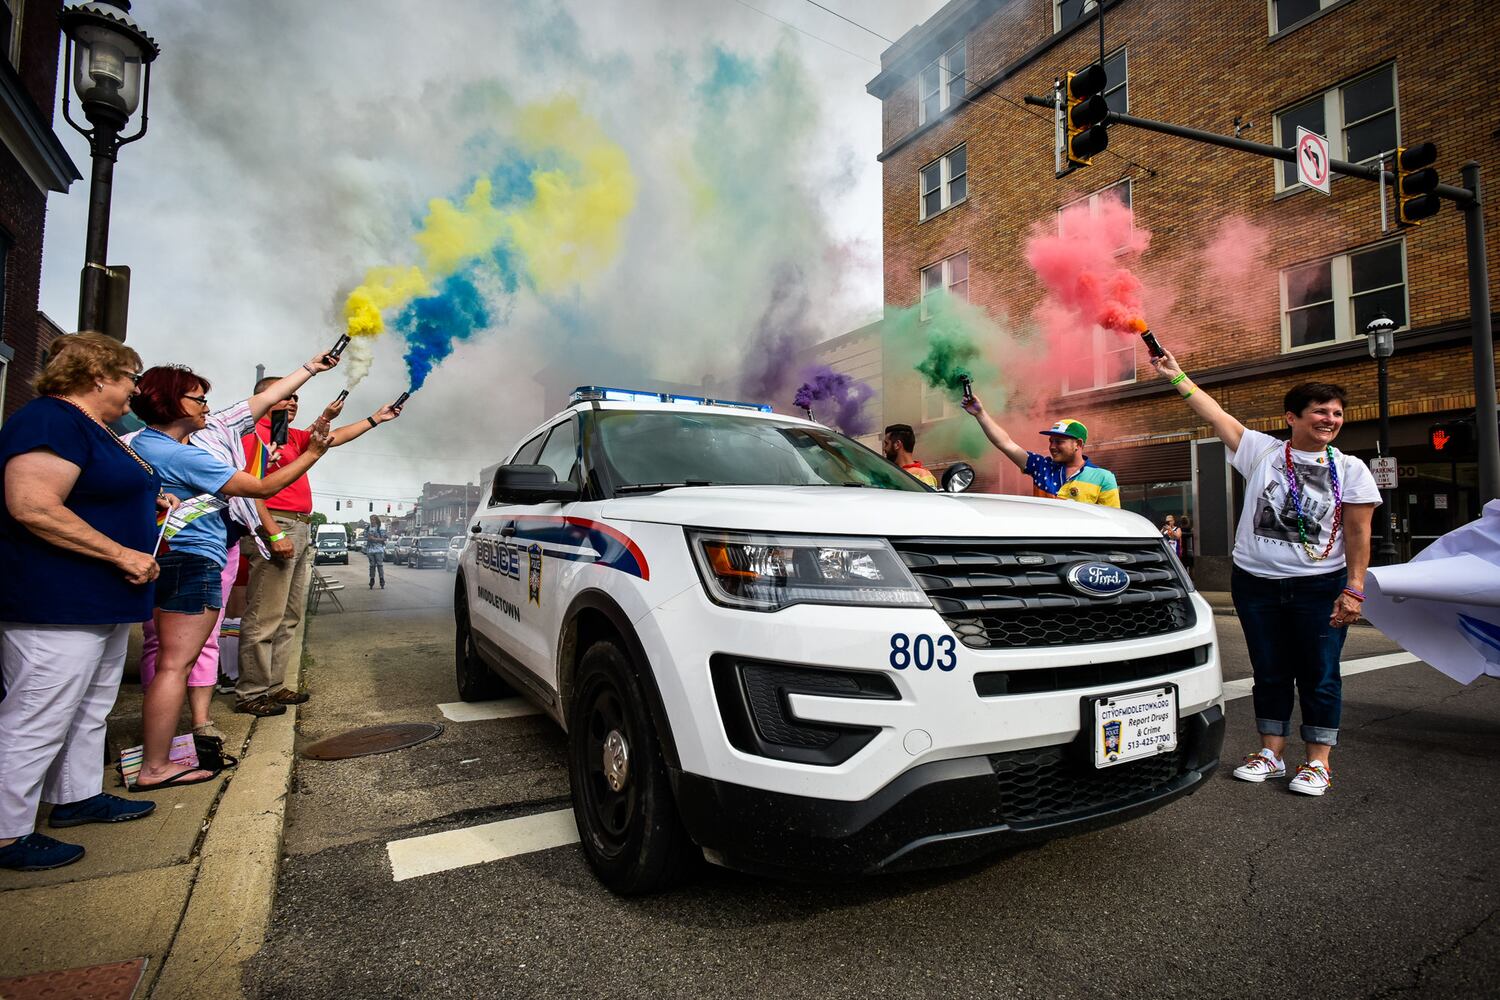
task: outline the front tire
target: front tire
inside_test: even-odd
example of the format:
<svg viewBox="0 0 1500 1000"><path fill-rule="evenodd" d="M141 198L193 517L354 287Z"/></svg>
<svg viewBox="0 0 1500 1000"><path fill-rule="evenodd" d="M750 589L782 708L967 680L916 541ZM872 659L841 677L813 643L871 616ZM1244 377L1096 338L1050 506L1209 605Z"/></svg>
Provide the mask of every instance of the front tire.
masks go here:
<svg viewBox="0 0 1500 1000"><path fill-rule="evenodd" d="M456 682L460 699L465 702L472 702L496 699L512 693L510 688L483 663L479 656L470 625L466 596L460 586L455 596L455 620L456 624L455 651Z"/></svg>
<svg viewBox="0 0 1500 1000"><path fill-rule="evenodd" d="M568 716L570 783L575 817L585 855L601 882L620 895L649 894L669 887L689 877L700 855L681 822L656 733L639 682L621 649L613 641L601 640L587 649L580 663Z"/></svg>

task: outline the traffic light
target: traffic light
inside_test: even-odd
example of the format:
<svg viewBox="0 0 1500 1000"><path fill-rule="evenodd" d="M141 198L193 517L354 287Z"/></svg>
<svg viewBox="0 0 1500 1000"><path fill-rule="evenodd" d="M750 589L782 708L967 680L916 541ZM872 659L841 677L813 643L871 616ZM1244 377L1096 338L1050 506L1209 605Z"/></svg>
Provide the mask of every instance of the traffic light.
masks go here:
<svg viewBox="0 0 1500 1000"><path fill-rule="evenodd" d="M1432 449L1444 457L1466 455L1473 447L1476 439L1474 423L1467 419L1457 419L1437 422L1429 426L1429 444Z"/></svg>
<svg viewBox="0 0 1500 1000"><path fill-rule="evenodd" d="M1106 70L1099 64L1094 64L1080 71L1067 73L1064 86L1065 108L1064 112L1066 169L1074 169L1092 164L1092 157L1104 151L1109 143L1106 128L1103 122L1109 111L1108 103L1103 94L1108 82Z"/></svg>
<svg viewBox="0 0 1500 1000"><path fill-rule="evenodd" d="M336 512L340 510L340 501L336 500L335 504L335 508Z"/></svg>
<svg viewBox="0 0 1500 1000"><path fill-rule="evenodd" d="M1397 220L1401 226L1419 225L1420 221L1436 214L1441 208L1441 199L1433 192L1439 183L1438 174L1432 166L1437 158L1437 147L1431 142L1409 147L1397 147L1395 159Z"/></svg>

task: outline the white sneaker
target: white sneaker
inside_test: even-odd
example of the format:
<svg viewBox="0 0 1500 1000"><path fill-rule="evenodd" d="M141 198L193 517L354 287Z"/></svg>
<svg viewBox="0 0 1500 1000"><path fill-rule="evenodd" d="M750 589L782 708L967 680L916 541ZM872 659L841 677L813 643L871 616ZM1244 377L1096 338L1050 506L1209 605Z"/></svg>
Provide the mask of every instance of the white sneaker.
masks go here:
<svg viewBox="0 0 1500 1000"><path fill-rule="evenodd" d="M1292 791L1307 795L1322 796L1331 785L1331 777L1327 767L1319 762L1311 761L1299 767L1289 786Z"/></svg>
<svg viewBox="0 0 1500 1000"><path fill-rule="evenodd" d="M1264 748L1245 758L1245 762L1234 770L1233 777L1240 780L1258 783L1274 778L1280 778L1286 776L1286 766L1272 751Z"/></svg>

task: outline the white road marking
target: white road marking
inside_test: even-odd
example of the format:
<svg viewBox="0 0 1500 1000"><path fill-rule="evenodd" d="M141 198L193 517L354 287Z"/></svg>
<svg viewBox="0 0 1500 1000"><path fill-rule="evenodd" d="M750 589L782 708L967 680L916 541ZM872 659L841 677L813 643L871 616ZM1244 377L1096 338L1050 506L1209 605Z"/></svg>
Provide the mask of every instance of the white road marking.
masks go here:
<svg viewBox="0 0 1500 1000"><path fill-rule="evenodd" d="M572 809L564 809L429 835L389 842L387 846L394 882L576 843L579 837Z"/></svg>
<svg viewBox="0 0 1500 1000"><path fill-rule="evenodd" d="M1340 676L1346 678L1357 674L1405 664L1420 662L1419 658L1411 653L1399 652L1340 662ZM1250 696L1254 678L1243 678L1224 682L1223 688L1226 701Z"/></svg>
<svg viewBox="0 0 1500 1000"><path fill-rule="evenodd" d="M524 699L517 697L490 701L442 703L437 706L442 714L448 719L455 722L467 722L520 717L540 713L540 709Z"/></svg>

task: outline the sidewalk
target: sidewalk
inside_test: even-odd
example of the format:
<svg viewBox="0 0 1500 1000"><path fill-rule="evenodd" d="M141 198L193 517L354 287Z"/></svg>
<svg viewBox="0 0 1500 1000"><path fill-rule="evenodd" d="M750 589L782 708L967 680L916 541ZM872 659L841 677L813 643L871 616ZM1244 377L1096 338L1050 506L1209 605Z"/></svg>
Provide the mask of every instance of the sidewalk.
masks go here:
<svg viewBox="0 0 1500 1000"><path fill-rule="evenodd" d="M212 719L227 734L226 749L240 758L240 764L212 782L151 794L158 807L148 819L116 825L87 825L56 832L62 840L83 845L88 853L80 862L54 871L31 873L0 871L0 979L143 959L147 962L135 998L240 997L240 967L262 944L274 895L286 792L291 778L297 706L290 706L286 715L262 719L232 712L232 696L216 695ZM132 675L140 643L137 635L110 726L110 751L140 743L141 688ZM105 773L105 791L129 797L112 766ZM300 661L287 672L286 685L295 690L300 682ZM294 642L300 651L305 643L306 614ZM38 829L47 834L45 805Z"/></svg>

